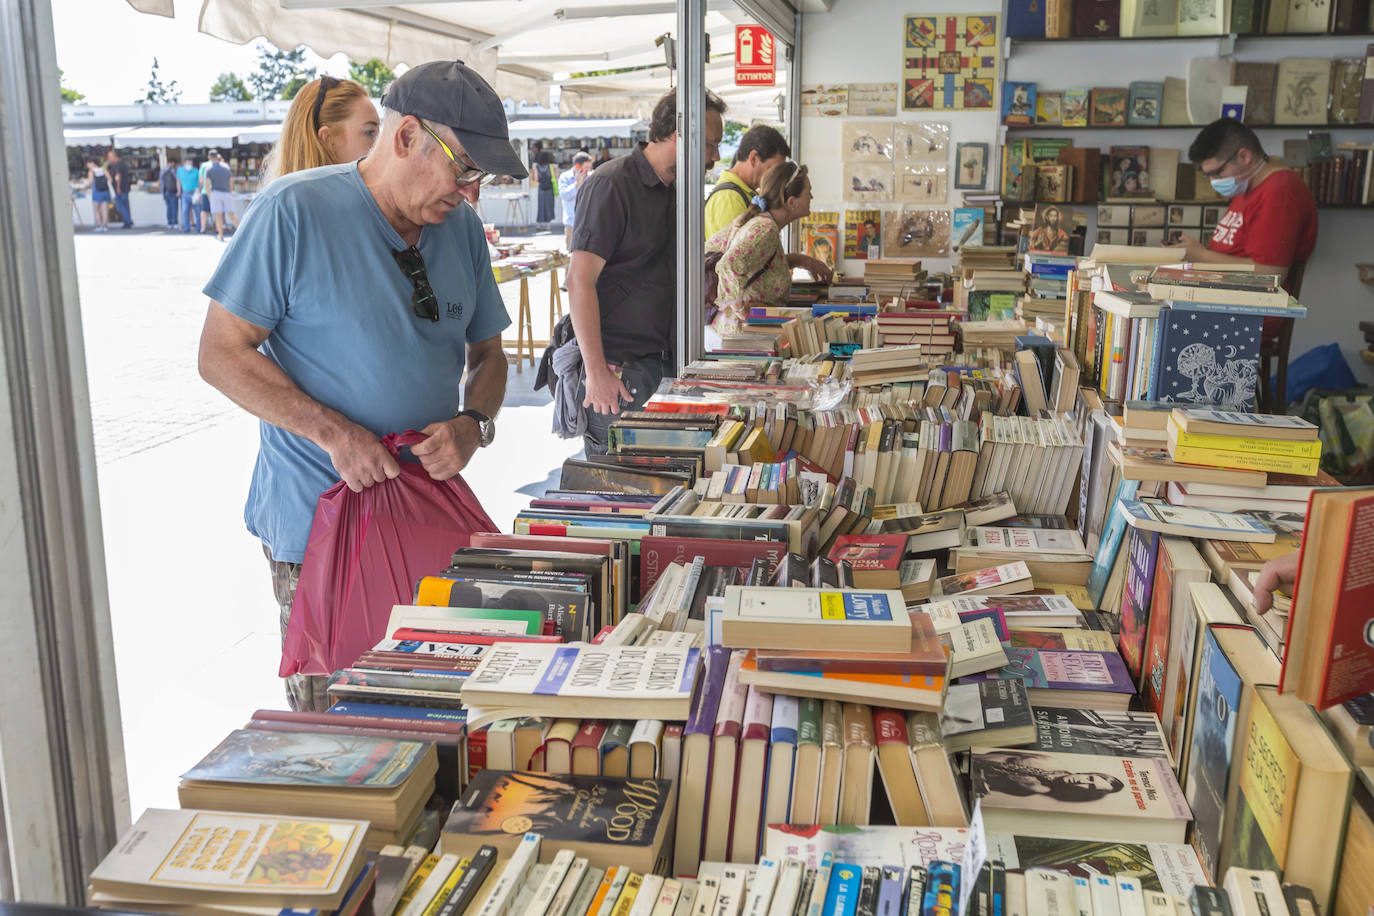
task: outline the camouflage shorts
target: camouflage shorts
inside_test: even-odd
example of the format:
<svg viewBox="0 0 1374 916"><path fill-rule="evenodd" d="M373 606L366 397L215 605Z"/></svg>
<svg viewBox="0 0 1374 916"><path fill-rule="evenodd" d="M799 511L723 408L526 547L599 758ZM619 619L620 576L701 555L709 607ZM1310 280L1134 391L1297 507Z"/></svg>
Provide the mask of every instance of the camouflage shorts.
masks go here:
<svg viewBox="0 0 1374 916"><path fill-rule="evenodd" d="M296 674L284 679L288 702L292 710L322 712L330 705L327 692L328 680L327 676L317 676ZM300 574L301 564L274 561L266 544L263 550L271 568L274 594L279 606L279 618L283 644L285 640L292 605Z"/></svg>

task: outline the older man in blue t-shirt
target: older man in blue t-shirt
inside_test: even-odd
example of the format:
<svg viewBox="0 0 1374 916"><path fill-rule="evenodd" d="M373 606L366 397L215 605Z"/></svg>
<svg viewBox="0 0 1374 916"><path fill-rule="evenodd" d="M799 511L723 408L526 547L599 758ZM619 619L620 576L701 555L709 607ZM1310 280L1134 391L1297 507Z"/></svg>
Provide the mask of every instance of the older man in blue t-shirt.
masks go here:
<svg viewBox="0 0 1374 916"><path fill-rule="evenodd" d="M505 390L507 365L499 334L510 322L494 280L480 218L470 206L488 175L526 176L509 143L503 105L485 80L461 63L436 62L413 68L395 82L385 97L382 131L370 155L358 162L301 171L276 180L255 200L207 286L210 303L200 345L200 372L206 380L260 419L260 447L245 511L246 526L262 540L271 568L284 631L318 496L341 479L356 492L398 474L400 466L379 438L412 427L429 436L410 450L435 480L450 479L464 468L478 448L490 444ZM287 692L294 709L324 709L326 678L298 676L288 679Z"/></svg>

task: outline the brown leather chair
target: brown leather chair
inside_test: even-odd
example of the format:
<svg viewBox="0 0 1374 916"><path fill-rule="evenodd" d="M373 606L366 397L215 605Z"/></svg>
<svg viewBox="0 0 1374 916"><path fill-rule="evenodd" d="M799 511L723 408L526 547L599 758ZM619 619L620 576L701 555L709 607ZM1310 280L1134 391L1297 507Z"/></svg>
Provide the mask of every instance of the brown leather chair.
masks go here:
<svg viewBox="0 0 1374 916"><path fill-rule="evenodd" d="M1257 398L1259 413L1282 414L1286 412L1287 373L1291 341L1295 322L1295 318L1285 318L1276 340L1262 340L1259 355L1259 373ZM1295 298L1299 298L1307 261L1300 261L1291 266L1288 276L1290 294ZM1276 376L1274 385L1270 384L1271 375Z"/></svg>

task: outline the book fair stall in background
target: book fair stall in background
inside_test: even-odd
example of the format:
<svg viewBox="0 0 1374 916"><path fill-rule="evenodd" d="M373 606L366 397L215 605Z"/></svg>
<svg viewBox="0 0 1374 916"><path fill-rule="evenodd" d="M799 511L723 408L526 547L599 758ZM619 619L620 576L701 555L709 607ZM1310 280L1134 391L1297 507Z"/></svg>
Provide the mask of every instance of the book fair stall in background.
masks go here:
<svg viewBox="0 0 1374 916"><path fill-rule="evenodd" d="M146 810L89 872L88 903L128 911L274 914L301 909L350 916L734 916L1367 914L1374 895L1374 640L1368 638L1374 489L1349 484L1344 457L1371 406L1367 393L1321 424L1284 412L1259 358L1264 321L1277 318L1301 341L1310 322L1348 339L1357 301L1314 267L1353 274L1348 238L1321 249L1298 296L1252 265L1191 265L1160 244L1172 230L1204 235L1224 209L1191 167L1147 144L1094 146L1040 136L1053 117L1069 132L1085 106L1088 129L1196 128L1235 103L1252 116L1271 76L1273 124L1304 136L1289 153L1320 201L1365 221L1370 151L1339 138L1366 125L1373 92L1340 57L1246 69L1229 54L1193 59L1181 76L1076 90L1068 80L1009 79L1022 47L1061 41L1197 40L1238 49L1266 34L1309 33L1307 4L1074 2L955 12L883 8L886 56L823 53L875 40L871 10L841 3L821 15L792 91L792 136L817 192L796 246L838 266L833 284L795 281L785 305L759 306L710 353L701 348L700 207L680 207L680 366L645 405L611 424L608 455L565 460L557 484L512 518L443 546L441 559L367 610L366 641L319 669L284 653L283 670L329 675L327 711L252 710L216 747L187 749L176 809ZM682 199L700 202L701 61L683 57ZM1364 64L1369 4L1330 2L1318 33L1357 33ZM1271 593L1260 581L1266 561L1292 558L1297 581ZM1280 112L1328 100L1295 123Z"/></svg>

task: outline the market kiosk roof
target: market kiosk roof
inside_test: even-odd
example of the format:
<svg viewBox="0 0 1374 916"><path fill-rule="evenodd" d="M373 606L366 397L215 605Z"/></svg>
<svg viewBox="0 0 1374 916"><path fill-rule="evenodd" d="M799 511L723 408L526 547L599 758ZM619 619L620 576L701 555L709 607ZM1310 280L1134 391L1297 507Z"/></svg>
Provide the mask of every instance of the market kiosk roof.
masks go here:
<svg viewBox="0 0 1374 916"><path fill-rule="evenodd" d="M197 127L145 126L118 132L114 139L115 148L136 148L164 146L182 148L204 148L233 146L236 137L242 132L238 127Z"/></svg>

